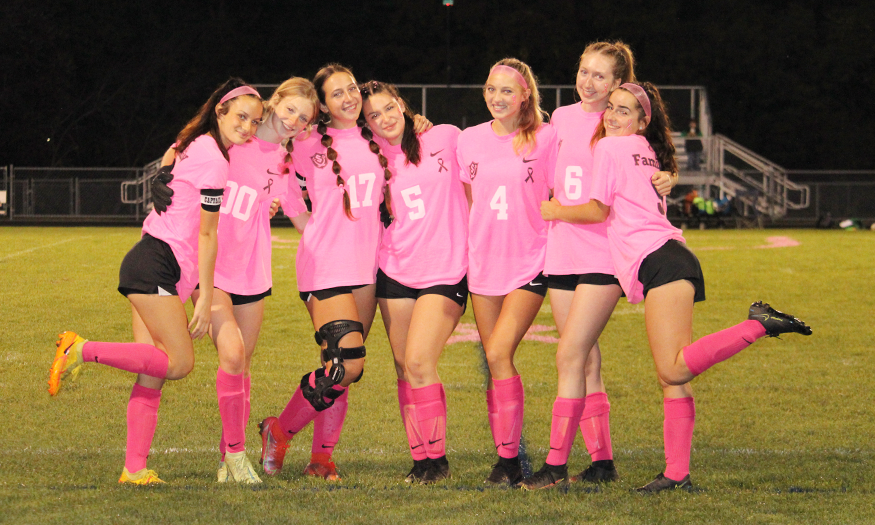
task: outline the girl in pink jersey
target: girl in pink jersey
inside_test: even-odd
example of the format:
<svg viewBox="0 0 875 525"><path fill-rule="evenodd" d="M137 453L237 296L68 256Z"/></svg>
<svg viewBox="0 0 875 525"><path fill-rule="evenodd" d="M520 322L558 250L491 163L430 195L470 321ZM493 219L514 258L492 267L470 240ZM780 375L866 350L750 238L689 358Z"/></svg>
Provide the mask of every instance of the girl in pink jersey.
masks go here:
<svg viewBox="0 0 875 525"><path fill-rule="evenodd" d="M194 362L192 339L203 337L209 326L217 243L217 223L228 171L229 148L248 141L262 115L261 100L256 90L237 79L231 79L218 88L197 114L179 134L170 187L174 193L173 203L163 210L155 210L145 219L143 238L125 257L120 272L119 291L131 300L135 343L103 343L87 341L71 331L61 334L49 379L49 394L56 395L62 380L75 380L85 362L96 362L139 374L127 406L128 437L124 470L118 482L144 485L162 482L155 472L145 467L157 421L157 413L164 381L184 378L191 370ZM189 324L183 305L199 280L205 287Z"/></svg>
<svg viewBox="0 0 875 525"><path fill-rule="evenodd" d="M474 314L491 376L487 388L487 405L490 425L499 457L486 481L493 484L515 484L523 478L518 454L523 418L524 393L522 381L512 361L516 349L537 314L546 293L546 279L543 275L547 227L539 212L540 202L548 197L548 179L556 137L554 129L543 124L544 112L540 109L537 85L528 65L511 57L493 65L484 88L484 99L494 120L465 130L459 136L457 151L462 181L469 185L472 198L469 220L468 249L468 276Z"/></svg>
<svg viewBox="0 0 875 525"><path fill-rule="evenodd" d="M443 348L464 311L467 300L467 202L456 159L458 128L447 125L437 126L418 137L413 128L413 115L393 85L372 81L362 87L365 117L389 163L393 175L388 184L387 192L392 221L384 231L378 255L376 294L394 357L398 383L398 396L401 415L414 464L405 481L429 484L449 477L449 467L445 452L446 420L446 396L436 368Z"/></svg>
<svg viewBox="0 0 875 525"><path fill-rule="evenodd" d="M590 482L609 482L619 479L613 460L609 421L610 404L601 375L601 353L597 341L623 292L615 275L609 250L605 224L573 224L545 215L548 224L545 270L550 291L550 302L560 339L557 350L558 392L554 403L549 454L542 469L520 484L525 490L548 488L568 479L567 462L578 425L593 463L572 479ZM589 144L607 106L610 93L622 83L634 80L634 61L631 50L623 42L596 42L587 46L580 58L576 83L580 103L558 108L553 113L551 121L559 139L555 165L551 170L550 184L553 189L553 200L566 207L586 204L591 182L592 150ZM661 193L668 193L677 177L665 172L657 172L653 182Z"/></svg>
<svg viewBox="0 0 875 525"><path fill-rule="evenodd" d="M690 381L710 367L735 355L758 338L792 332L810 335L811 329L794 317L774 310L767 304L756 302L750 306L748 321L691 342L693 303L705 300L704 281L698 260L686 246L680 230L672 227L665 215L665 201L654 190L652 178L660 166L674 173L676 167L668 120L659 92L650 84L625 83L612 93L602 122L596 130L592 182L587 205L566 207L554 202L551 213L573 223L588 224L606 222L609 246L616 274L629 301L635 303L644 300L646 329L664 399L664 432L666 467L653 481L637 489L644 494L670 489L690 489L689 463L695 412Z"/></svg>
<svg viewBox="0 0 875 525"><path fill-rule="evenodd" d="M309 422L315 421L311 460L303 473L331 480L339 479L331 454L340 436L348 405L347 387L363 375L365 351L364 343L376 312L375 286L377 267L377 251L381 235L380 208L385 181L391 177L387 162L361 116L362 99L358 86L350 70L337 64L329 64L318 71L313 81L320 101L317 132L296 143L292 154L296 171L304 177L309 198L312 204L312 213L298 248L296 264L299 291L312 319L324 366L303 376L299 387L279 417L268 417L260 424L262 439L262 463L267 474L272 475L281 469L289 440Z"/></svg>
<svg viewBox="0 0 875 525"><path fill-rule="evenodd" d="M220 447L222 459L218 473L218 482L233 481L247 483L260 482L245 453L245 429L250 410L251 362L263 319L264 298L271 294L271 238L270 223L272 201L281 200L284 211L299 231L303 231L309 216L290 166L293 138L310 125L315 117L318 100L313 84L307 79L296 77L283 82L265 103L263 122L250 141L230 150L230 167L218 227L218 253L216 262L210 334L218 353L219 366L215 383L222 424ZM199 290L195 290L193 298L197 304Z"/></svg>

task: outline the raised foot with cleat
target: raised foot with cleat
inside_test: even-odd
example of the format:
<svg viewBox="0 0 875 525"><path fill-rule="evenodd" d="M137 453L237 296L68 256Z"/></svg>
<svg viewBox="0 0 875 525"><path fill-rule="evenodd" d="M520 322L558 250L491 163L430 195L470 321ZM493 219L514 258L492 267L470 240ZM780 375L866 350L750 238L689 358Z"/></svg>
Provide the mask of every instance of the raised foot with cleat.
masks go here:
<svg viewBox="0 0 875 525"><path fill-rule="evenodd" d="M803 335L811 335L813 330L804 323L804 322L793 316L773 309L768 303L757 301L750 306L748 319L758 321L762 324L766 331L766 336L775 337L784 333L799 333Z"/></svg>
<svg viewBox="0 0 875 525"><path fill-rule="evenodd" d="M567 471L567 465L552 465L545 463L542 468L531 476L521 481L517 486L524 490L537 490L550 488L561 484L565 484L568 478Z"/></svg>
<svg viewBox="0 0 875 525"><path fill-rule="evenodd" d="M283 435L282 431L279 427L279 423L277 417L268 417L259 424L259 429L262 440L262 448L260 462L262 464L265 474L272 476L278 473L282 468L286 452L289 446L288 440Z"/></svg>
<svg viewBox="0 0 875 525"><path fill-rule="evenodd" d="M55 396L61 388L62 382L71 382L75 381L81 371L84 362L82 356L82 346L88 341L71 331L67 331L60 334L55 346L57 347L56 354L50 369L50 375L48 381L50 395Z"/></svg>

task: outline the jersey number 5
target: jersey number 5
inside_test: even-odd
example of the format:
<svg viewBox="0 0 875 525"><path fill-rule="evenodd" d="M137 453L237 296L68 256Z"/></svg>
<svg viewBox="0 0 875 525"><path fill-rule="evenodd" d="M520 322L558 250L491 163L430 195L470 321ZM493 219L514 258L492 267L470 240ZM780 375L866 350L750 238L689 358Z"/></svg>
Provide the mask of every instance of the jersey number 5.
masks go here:
<svg viewBox="0 0 875 525"><path fill-rule="evenodd" d="M373 188L376 177L375 173L363 173L351 177L346 181L350 198L350 205L351 209L362 207L368 207L373 205L372 196ZM360 203L357 197L357 184L365 186L364 198Z"/></svg>
<svg viewBox="0 0 875 525"><path fill-rule="evenodd" d="M506 192L506 186L503 185L498 187L490 202L490 208L497 211L497 220L508 220L508 214L507 212L508 208Z"/></svg>
<svg viewBox="0 0 875 525"><path fill-rule="evenodd" d="M413 210L409 212L409 220L417 220L423 218L425 215L425 209L423 199L414 197L422 194L421 189L419 185L417 185L403 190L402 189L401 194L407 207Z"/></svg>

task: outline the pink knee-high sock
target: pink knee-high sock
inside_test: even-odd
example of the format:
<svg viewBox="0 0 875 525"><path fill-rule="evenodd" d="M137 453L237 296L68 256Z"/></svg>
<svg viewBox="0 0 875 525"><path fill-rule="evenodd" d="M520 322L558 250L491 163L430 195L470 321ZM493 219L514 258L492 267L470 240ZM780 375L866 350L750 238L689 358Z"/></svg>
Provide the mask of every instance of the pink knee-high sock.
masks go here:
<svg viewBox="0 0 875 525"><path fill-rule="evenodd" d="M409 383L399 378L397 381L398 400L402 423L408 440L409 448L412 458L417 461L426 459L427 456L416 413L416 409L412 389Z"/></svg>
<svg viewBox="0 0 875 525"><path fill-rule="evenodd" d="M518 456L524 412L524 391L520 375L504 380L492 380L495 387L495 399L497 410L497 434L500 441L498 448L498 456L506 458L513 458Z"/></svg>
<svg viewBox="0 0 875 525"><path fill-rule="evenodd" d="M244 403L243 425L244 435L249 420L251 409L250 393L251 389L251 375L245 375L243 381ZM222 457L222 461L224 461L224 456L226 452L227 444L225 437L224 428L220 437L219 449Z"/></svg>
<svg viewBox="0 0 875 525"><path fill-rule="evenodd" d="M586 396L584 408L580 420L580 430L592 461L609 460L613 459L609 420L610 410L610 405L607 394L603 392L597 392Z"/></svg>
<svg viewBox="0 0 875 525"><path fill-rule="evenodd" d="M232 375L219 368L216 377L216 391L222 425L222 435L227 444L225 451L235 453L245 450L245 430L243 424L244 405L243 374Z"/></svg>
<svg viewBox="0 0 875 525"><path fill-rule="evenodd" d="M311 460L317 454L326 454L330 457L333 453L335 447L339 440L347 412L348 408L348 396L349 392L348 388L334 386L333 388L343 388L343 394L335 400L333 406L319 413L314 420L313 435L313 439L311 449Z"/></svg>
<svg viewBox="0 0 875 525"><path fill-rule="evenodd" d="M142 343L113 343L88 341L82 346L82 357L85 362L95 362L138 374L143 374L158 378L166 378L169 362L166 354L154 346Z"/></svg>
<svg viewBox="0 0 875 525"><path fill-rule="evenodd" d="M432 459L436 459L445 456L446 420L447 412L443 385L439 382L422 388L412 389L416 410L416 414L428 457Z"/></svg>
<svg viewBox="0 0 875 525"><path fill-rule="evenodd" d="M495 390L487 390L486 395L488 418L488 422L496 451L499 447L500 443L498 439L497 428L497 409L495 401Z"/></svg>
<svg viewBox="0 0 875 525"><path fill-rule="evenodd" d="M146 462L154 435L157 423L157 413L160 403L161 391L134 384L127 408L127 440L125 460L125 466L130 473L135 473L146 467Z"/></svg>
<svg viewBox="0 0 875 525"><path fill-rule="evenodd" d="M666 462L665 476L673 480L679 481L689 474L691 448L693 431L695 422L695 406L693 397L674 399L664 399L664 442Z"/></svg>
<svg viewBox="0 0 875 525"><path fill-rule="evenodd" d="M712 366L733 356L751 344L757 339L766 335L766 330L760 322L755 320L748 320L739 324L701 338L683 349L683 357L687 367L693 374L698 375Z"/></svg>
<svg viewBox="0 0 875 525"><path fill-rule="evenodd" d="M290 439L320 414L304 397L300 387L298 387L287 405L278 417L279 425L287 439ZM309 381L311 387L315 387L315 372L310 374ZM345 388L335 384L332 388L339 391L345 391Z"/></svg>
<svg viewBox="0 0 875 525"><path fill-rule="evenodd" d="M584 407L584 399L556 397L553 405L550 444L550 450L546 460L547 464L557 466L566 464L577 432L577 425Z"/></svg>

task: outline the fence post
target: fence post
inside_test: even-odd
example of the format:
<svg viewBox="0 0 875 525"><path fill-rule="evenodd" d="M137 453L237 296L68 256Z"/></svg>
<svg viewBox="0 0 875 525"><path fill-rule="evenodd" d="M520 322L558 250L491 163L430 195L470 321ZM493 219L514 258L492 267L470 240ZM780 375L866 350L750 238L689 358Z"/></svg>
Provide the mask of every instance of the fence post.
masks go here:
<svg viewBox="0 0 875 525"><path fill-rule="evenodd" d="M12 222L14 218L15 204L15 193L14 189L15 185L14 176L14 166L10 164L9 167L9 190L8 197L9 209L8 211L9 221Z"/></svg>

